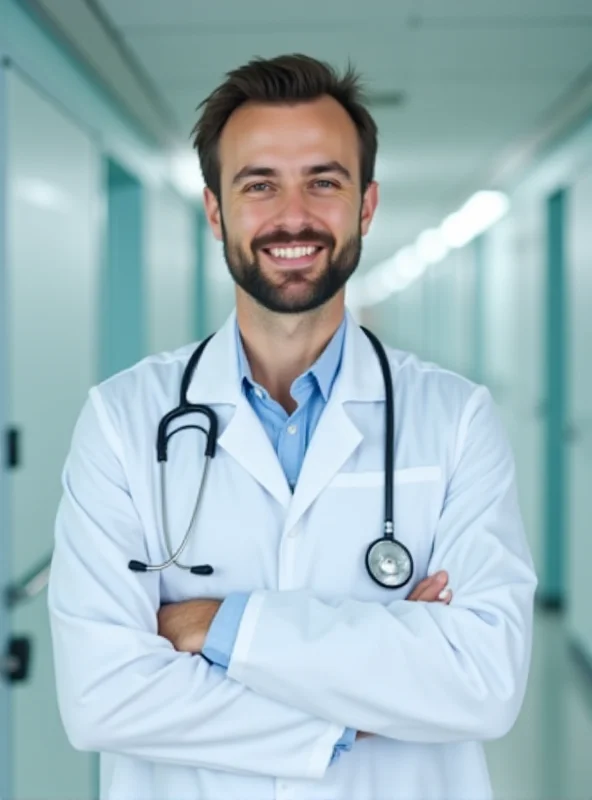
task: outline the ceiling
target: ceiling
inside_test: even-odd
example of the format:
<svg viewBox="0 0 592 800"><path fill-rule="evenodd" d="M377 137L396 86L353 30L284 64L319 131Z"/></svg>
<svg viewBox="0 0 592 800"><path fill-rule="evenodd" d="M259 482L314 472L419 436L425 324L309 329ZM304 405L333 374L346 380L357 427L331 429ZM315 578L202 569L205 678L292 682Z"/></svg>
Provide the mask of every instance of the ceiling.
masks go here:
<svg viewBox="0 0 592 800"><path fill-rule="evenodd" d="M225 72L256 56L268 57L287 52L304 52L342 67L350 59L363 75L370 92L401 90L407 99L401 106L373 109L380 135L377 177L381 185L381 204L372 231L365 241L362 269L391 256L398 248L412 242L421 230L436 225L488 181L494 164L510 145L531 134L555 113L576 82L592 64L592 0L364 0L304 0L282 4L275 0L220 0L211 3L190 0L86 0L105 20L140 74L151 83L168 118L183 143L188 143L198 104L223 79Z"/></svg>

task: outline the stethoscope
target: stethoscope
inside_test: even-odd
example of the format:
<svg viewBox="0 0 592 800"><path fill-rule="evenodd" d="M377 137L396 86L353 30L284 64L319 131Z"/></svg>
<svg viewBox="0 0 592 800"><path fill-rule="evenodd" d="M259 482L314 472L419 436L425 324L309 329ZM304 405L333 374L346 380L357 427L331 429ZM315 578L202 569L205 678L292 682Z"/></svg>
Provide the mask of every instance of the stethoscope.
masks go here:
<svg viewBox="0 0 592 800"><path fill-rule="evenodd" d="M206 405L188 403L187 397L188 387L202 355L212 335L199 345L192 355L182 376L179 405L164 416L158 426L156 447L160 473L161 518L167 551L170 557L163 564L153 565L134 560L129 561L129 569L139 572L164 570L173 564L196 575L211 575L215 570L208 564L191 566L180 563L179 559L188 542L196 520L211 460L215 455L218 431L218 418L212 408ZM368 329L362 328L373 346L379 361L385 386L385 471L383 535L370 544L365 554L365 565L371 579L384 588L397 589L407 585L413 574L413 561L410 551L394 537L393 491L395 418L392 376L386 353L380 341ZM169 441L174 434L187 429L197 429L206 435L205 462L195 504L187 530L181 543L174 554L168 527L167 500L165 473ZM208 429L196 424L182 425L168 433L168 428L173 421L186 415L198 413L207 417L209 424Z"/></svg>

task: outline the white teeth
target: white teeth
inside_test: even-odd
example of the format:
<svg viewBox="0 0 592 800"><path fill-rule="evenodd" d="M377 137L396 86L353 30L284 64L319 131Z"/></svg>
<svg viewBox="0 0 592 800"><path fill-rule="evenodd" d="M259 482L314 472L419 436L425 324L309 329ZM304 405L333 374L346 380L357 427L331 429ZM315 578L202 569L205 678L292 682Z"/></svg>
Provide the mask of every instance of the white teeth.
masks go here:
<svg viewBox="0 0 592 800"><path fill-rule="evenodd" d="M295 259L313 255L318 248L314 246L300 246L298 247L278 248L278 247L269 249L271 253L275 258L290 259Z"/></svg>

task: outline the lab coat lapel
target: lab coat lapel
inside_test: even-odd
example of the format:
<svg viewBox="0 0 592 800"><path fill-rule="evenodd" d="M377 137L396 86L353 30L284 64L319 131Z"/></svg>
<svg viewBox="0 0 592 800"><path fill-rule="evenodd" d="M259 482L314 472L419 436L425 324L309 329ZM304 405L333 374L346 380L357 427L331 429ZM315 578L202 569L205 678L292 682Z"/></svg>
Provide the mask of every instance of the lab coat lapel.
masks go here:
<svg viewBox="0 0 592 800"><path fill-rule="evenodd" d="M267 433L246 397L241 394L236 410L226 429L219 438L218 444L263 486L279 503L286 507L290 502L292 495L282 467Z"/></svg>
<svg viewBox="0 0 592 800"><path fill-rule="evenodd" d="M324 411L309 445L295 490L287 521L287 529L292 529L310 506L360 444L364 437L347 415L342 405L333 401Z"/></svg>
<svg viewBox="0 0 592 800"><path fill-rule="evenodd" d="M363 332L348 313L342 366L331 395L307 450L288 516L287 529L293 528L302 516L363 441L363 435L347 413L346 406L347 402L369 402L384 401L384 388L379 365L371 345Z"/></svg>
<svg viewBox="0 0 592 800"><path fill-rule="evenodd" d="M223 449L230 455L250 474L283 506L288 506L292 496L287 480L266 431L241 390L235 332L236 316L234 310L226 323L215 335L205 349L197 369L189 385L187 396L189 402L211 405L221 419L229 420L218 438L218 447Z"/></svg>

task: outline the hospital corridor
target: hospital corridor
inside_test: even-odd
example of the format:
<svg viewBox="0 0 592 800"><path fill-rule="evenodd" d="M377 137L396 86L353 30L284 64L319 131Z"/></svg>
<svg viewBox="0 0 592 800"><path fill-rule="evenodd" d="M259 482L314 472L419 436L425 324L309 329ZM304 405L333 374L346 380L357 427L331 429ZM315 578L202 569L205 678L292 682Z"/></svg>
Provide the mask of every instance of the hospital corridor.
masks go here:
<svg viewBox="0 0 592 800"><path fill-rule="evenodd" d="M592 256L592 0L217 0L0 0L0 800L345 800L339 785L352 787L346 800L487 800L469 781L489 770L492 800L592 800ZM420 685L427 706L410 723L395 762L380 765L391 788L372 782L374 765L398 747L396 733L355 742L304 781L292 767L258 776L239 760L230 784L207 742L202 763L165 747L151 766L154 783L145 789L141 745L110 764L125 727L103 723L115 742L78 731L76 709L90 720L96 653L56 658L61 597L79 597L68 612L73 637L104 589L115 603L103 612L114 638L97 626L97 648L117 661L129 639L130 701L156 689L139 654L149 633L136 630L146 596L103 583L115 534L93 550L71 520L86 520L84 532L98 531L101 506L124 524L127 517L97 483L92 510L67 506L61 524L70 523L71 586L60 595L66 557L52 576L57 515L63 493L80 491L82 480L64 469L82 411L116 430L93 389L152 355L155 373L232 322L236 287L230 262L238 242L215 235L214 195L200 167L196 130L202 104L230 73L251 61L299 53L343 71L350 65L363 76L364 101L377 126L377 207L345 291L349 330L364 326L403 359L407 352L446 378L452 372L493 399L514 459L498 482L514 481L527 548L508 543L536 572L531 658L523 701L510 731L482 737L487 769L454 731L432 744L422 718L445 718L457 685L447 670L464 669L477 689L492 685L503 699L514 690L510 677L529 641L518 613L520 586L499 587L466 616L468 630L490 632L466 657L447 621L466 596L452 576L464 574L471 586L508 557L494 541L498 527L509 540L514 518L506 507L490 505L484 493L491 475L465 473L466 490L490 521L452 561L450 609L425 603L447 656L421 668L442 686L442 709L426 708L436 689ZM202 498L207 510L217 501L223 514L240 513L245 527L211 549L197 513L195 540L199 562L227 557L242 560L245 570L233 591L277 596L284 587L313 592L299 569L309 555L311 574L332 580L322 597L331 607L333 587L352 587L353 598L384 603L403 597L379 583L366 547L380 535L385 470L324 476L326 487L278 547L265 542L249 509L238 509L250 484L236 484L225 448L208 475L208 487L223 486L224 501ZM403 427L394 444L394 530L416 558L415 586L434 543L409 539L403 513L424 527L439 472L427 455L433 393L417 404L395 401L394 418ZM130 569L112 573L128 583L141 581L180 604L187 586L216 587L208 564L178 578L152 576L146 563L165 560L181 542L179 499L170 483L172 545L129 551ZM87 469L102 479L106 470L144 456L157 475L157 433L136 437L148 390L132 370L128 383L135 409L126 422L134 454L109 441L116 458L87 443ZM315 229L335 182L358 180L331 158L319 168L314 199L293 190L282 212L283 224ZM469 759L463 796L442 787L463 784L456 762L440 755L442 774L460 784L429 782L436 768L419 769L417 789L401 783L401 767L431 746ZM326 551L311 525L340 485L341 518L364 528L367 505L355 506L354 494L372 499L372 524L343 545L326 512ZM226 225L236 224L244 175L268 191L282 170L251 162L234 176ZM321 258L322 245L268 247L265 262ZM252 597L233 657L261 646ZM138 481L117 489L152 537L149 510L138 505ZM269 144L270 153L304 142L288 127ZM112 698L117 719L141 721L143 714ZM277 434L286 453L299 436L293 421ZM374 664L389 651L387 631L363 663ZM359 728L345 717L321 720L332 732ZM65 698L69 684L84 687L59 709L56 664ZM181 481L185 468L173 444L167 468ZM259 215L279 201L276 196L249 200ZM509 610L502 623L491 612L494 594ZM180 391L158 376L153 396ZM209 168L219 170L224 151L219 144ZM93 639L86 628L77 641L83 651ZM251 118L246 114L235 135L245 137ZM413 668L403 651L393 669ZM506 653L489 642L518 641ZM406 641L415 648L423 633L411 631ZM298 504L301 491L296 478L288 482ZM313 471L311 459L302 466L305 485ZM215 369L205 397L217 394ZM75 672L83 662L89 668L86 683ZM193 383L189 400L206 403ZM235 729L259 722L256 711ZM203 670L220 668L203 655ZM275 515L274 487L266 497ZM120 619L134 620L124 636ZM338 125L335 108L325 125ZM204 710L221 685L204 697Z"/></svg>

